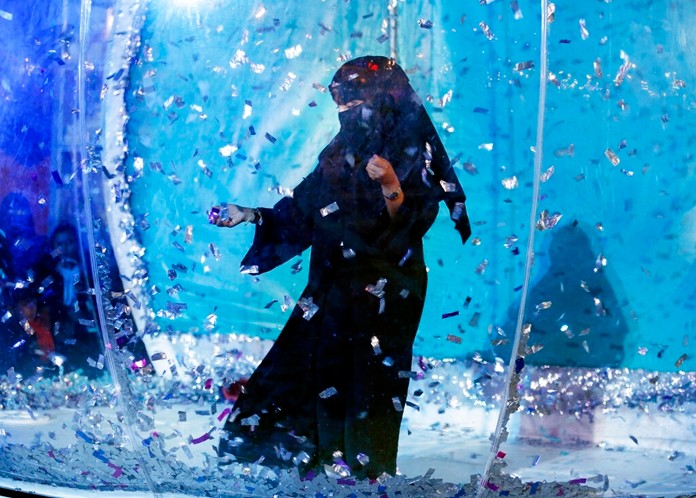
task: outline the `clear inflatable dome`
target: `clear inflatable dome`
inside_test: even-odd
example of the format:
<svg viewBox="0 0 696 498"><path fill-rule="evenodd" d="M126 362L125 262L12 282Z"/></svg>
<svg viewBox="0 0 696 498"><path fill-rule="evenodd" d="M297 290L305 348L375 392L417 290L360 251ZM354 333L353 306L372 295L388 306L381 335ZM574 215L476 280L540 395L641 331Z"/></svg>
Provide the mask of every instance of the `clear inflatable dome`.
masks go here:
<svg viewBox="0 0 696 498"><path fill-rule="evenodd" d="M0 2L0 120L0 494L61 497L92 496L336 497L693 496L696 491L696 82L696 11L688 0L514 1L315 0L5 0Z"/></svg>

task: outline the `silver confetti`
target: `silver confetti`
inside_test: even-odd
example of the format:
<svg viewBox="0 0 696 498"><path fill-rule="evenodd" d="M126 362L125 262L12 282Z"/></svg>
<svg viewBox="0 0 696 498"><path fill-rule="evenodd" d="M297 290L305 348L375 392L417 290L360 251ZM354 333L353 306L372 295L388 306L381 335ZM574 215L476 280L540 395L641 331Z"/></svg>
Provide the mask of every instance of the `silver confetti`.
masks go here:
<svg viewBox="0 0 696 498"><path fill-rule="evenodd" d="M460 202L456 202L451 214L451 219L454 221L458 221L464 213L465 211L465 207L464 203Z"/></svg>
<svg viewBox="0 0 696 498"><path fill-rule="evenodd" d="M601 64L601 59L597 57L593 63L593 67L595 75L598 78L602 78L603 74Z"/></svg>
<svg viewBox="0 0 696 498"><path fill-rule="evenodd" d="M519 20L523 18L523 15L517 0L512 0L511 3L511 7L513 12L513 16L515 20Z"/></svg>
<svg viewBox="0 0 696 498"><path fill-rule="evenodd" d="M525 62L520 62L515 64L514 69L516 71L522 71L528 69L534 68L534 62L532 61L523 61Z"/></svg>
<svg viewBox="0 0 696 498"><path fill-rule="evenodd" d="M479 26L484 34L487 38L489 40L493 40L495 36L492 32L487 24L483 21L479 22Z"/></svg>
<svg viewBox="0 0 696 498"><path fill-rule="evenodd" d="M332 203L320 209L320 213L322 217L326 217L326 216L339 210L339 206L336 202L332 202Z"/></svg>
<svg viewBox="0 0 696 498"><path fill-rule="evenodd" d="M371 339L371 345L373 349L375 355L379 355L383 353L380 347L379 340L375 335Z"/></svg>
<svg viewBox="0 0 696 498"><path fill-rule="evenodd" d="M543 183L547 182L555 172L555 168L552 164L545 172L540 175L540 181Z"/></svg>
<svg viewBox="0 0 696 498"><path fill-rule="evenodd" d="M552 302L550 301L545 301L536 305L536 311L546 310L552 307Z"/></svg>
<svg viewBox="0 0 696 498"><path fill-rule="evenodd" d="M259 273L259 269L257 265L242 265L240 268L240 273L245 274L250 274L255 275Z"/></svg>
<svg viewBox="0 0 696 498"><path fill-rule="evenodd" d="M281 311L284 312L288 309L293 305L293 301L291 297L288 295L284 295L283 302L283 304L281 304Z"/></svg>
<svg viewBox="0 0 696 498"><path fill-rule="evenodd" d="M543 210L538 221L537 220L536 226L537 230L542 231L547 229L551 229L555 227L562 217L563 214L557 213L550 215L548 210Z"/></svg>
<svg viewBox="0 0 696 498"><path fill-rule="evenodd" d="M388 280L384 278L380 278L375 285L369 284L365 288L366 291L375 296L379 298L383 297L385 293L384 288Z"/></svg>
<svg viewBox="0 0 696 498"><path fill-rule="evenodd" d="M675 364L675 366L676 368L680 368L682 364L686 361L687 357L688 357L686 353L685 353L681 355Z"/></svg>
<svg viewBox="0 0 696 498"><path fill-rule="evenodd" d="M427 142L426 141L425 146L426 149L424 153L425 167L427 171L430 175L434 174L431 168L432 156L432 150L431 145Z"/></svg>
<svg viewBox="0 0 696 498"><path fill-rule="evenodd" d="M440 184L441 186L445 192L456 192L458 186L454 183L449 183L441 179Z"/></svg>
<svg viewBox="0 0 696 498"><path fill-rule="evenodd" d="M620 87L623 82L629 71L633 66L628 55L625 52L621 51L620 56L624 62L619 69L614 79L614 84Z"/></svg>
<svg viewBox="0 0 696 498"><path fill-rule="evenodd" d="M580 32L582 40L587 40L589 36L589 32L587 29L586 24L586 20L582 17L579 21Z"/></svg>
<svg viewBox="0 0 696 498"><path fill-rule="evenodd" d="M244 426L258 426L260 421L260 417L257 413L241 420L241 424Z"/></svg>
<svg viewBox="0 0 696 498"><path fill-rule="evenodd" d="M334 387L329 387L319 393L319 397L323 399L326 399L333 396L337 394L338 390Z"/></svg>
<svg viewBox="0 0 696 498"><path fill-rule="evenodd" d="M519 185L518 180L516 176L512 176L512 177L501 180L501 182L505 189L512 190L518 188Z"/></svg>
<svg viewBox="0 0 696 498"><path fill-rule="evenodd" d="M307 298L302 298L298 301L297 305L302 309L303 313L303 317L305 320L309 320L315 315L319 308L313 301L312 296Z"/></svg>
<svg viewBox="0 0 696 498"><path fill-rule="evenodd" d="M607 260L601 253L596 257L594 272L600 272L607 264Z"/></svg>
<svg viewBox="0 0 696 498"><path fill-rule="evenodd" d="M604 153L606 158L611 162L613 166L617 166L620 162L620 158L609 148L607 148Z"/></svg>

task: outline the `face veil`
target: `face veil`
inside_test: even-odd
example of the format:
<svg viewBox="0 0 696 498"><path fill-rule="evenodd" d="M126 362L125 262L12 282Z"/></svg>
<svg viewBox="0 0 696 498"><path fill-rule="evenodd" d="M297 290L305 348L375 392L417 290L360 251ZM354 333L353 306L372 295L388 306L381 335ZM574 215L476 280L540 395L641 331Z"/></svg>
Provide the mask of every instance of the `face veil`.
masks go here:
<svg viewBox="0 0 696 498"><path fill-rule="evenodd" d="M420 99L411 86L404 70L394 60L381 56L365 56L345 62L336 72L329 87L333 99L339 108L340 131L319 156L320 167L333 174L330 170L340 168L347 154L365 159L376 153L395 164L409 164L409 168L421 168L425 165L431 181L444 187L438 194L438 198L446 203L455 226L463 241L467 241L471 231L465 205L466 198L435 127ZM422 151L417 161L402 161L414 150ZM400 175L409 173L401 170Z"/></svg>

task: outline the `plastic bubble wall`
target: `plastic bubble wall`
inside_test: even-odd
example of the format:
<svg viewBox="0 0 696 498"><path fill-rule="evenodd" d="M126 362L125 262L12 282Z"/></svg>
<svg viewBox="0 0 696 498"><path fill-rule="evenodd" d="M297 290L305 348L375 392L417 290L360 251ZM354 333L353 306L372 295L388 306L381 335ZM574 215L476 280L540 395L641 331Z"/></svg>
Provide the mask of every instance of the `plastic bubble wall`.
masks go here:
<svg viewBox="0 0 696 498"><path fill-rule="evenodd" d="M43 496L379 497L616 496L693 496L696 492L696 89L696 13L690 0L512 1L398 0L0 0L0 279L0 491Z"/></svg>

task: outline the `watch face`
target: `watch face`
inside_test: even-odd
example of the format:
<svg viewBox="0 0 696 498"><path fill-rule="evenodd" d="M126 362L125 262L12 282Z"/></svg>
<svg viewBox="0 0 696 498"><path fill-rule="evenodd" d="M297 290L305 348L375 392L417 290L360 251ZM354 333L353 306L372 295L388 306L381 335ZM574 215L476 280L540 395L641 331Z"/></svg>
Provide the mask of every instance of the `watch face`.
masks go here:
<svg viewBox="0 0 696 498"><path fill-rule="evenodd" d="M399 196L401 192L401 190L400 188L395 191L388 194L383 194L386 199L391 200L396 200Z"/></svg>

